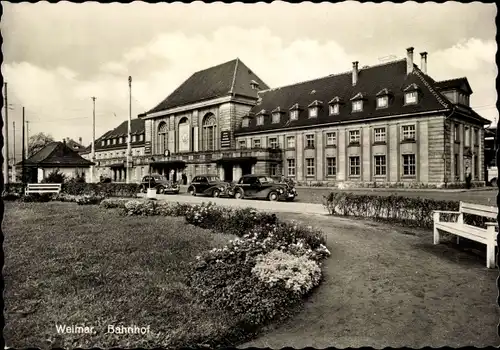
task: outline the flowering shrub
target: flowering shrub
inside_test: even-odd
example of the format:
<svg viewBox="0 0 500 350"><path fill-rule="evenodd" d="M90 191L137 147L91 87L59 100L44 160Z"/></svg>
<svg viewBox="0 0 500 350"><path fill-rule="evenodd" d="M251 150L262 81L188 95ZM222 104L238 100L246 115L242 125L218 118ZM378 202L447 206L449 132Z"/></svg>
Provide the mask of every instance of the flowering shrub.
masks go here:
<svg viewBox="0 0 500 350"><path fill-rule="evenodd" d="M76 196L75 200L78 205L93 205L100 204L100 202L105 198L102 196L98 196L85 195L81 196Z"/></svg>
<svg viewBox="0 0 500 350"><path fill-rule="evenodd" d="M275 249L268 253L257 257L255 265L251 271L259 280L273 287L275 284L283 283L286 288L297 294L303 295L319 284L321 277L321 270L318 264L314 261L309 259L306 255L298 256L286 253L283 251Z"/></svg>
<svg viewBox="0 0 500 350"><path fill-rule="evenodd" d="M131 201L129 199L115 198L106 198L100 202L100 207L103 208L107 209L116 208L120 208L125 209L125 204L129 201Z"/></svg>
<svg viewBox="0 0 500 350"><path fill-rule="evenodd" d="M187 282L199 299L211 307L228 310L237 321L235 332L244 333L277 317L284 317L291 311L293 306L300 301L302 297L320 282L321 274L320 261L331 254L325 246L326 240L321 231L293 222L280 222L274 214L260 212L250 208L227 208L215 205L210 202L197 205L141 200L120 200L105 199L100 203L103 208L122 207L127 215L149 215L184 216L187 223L203 228L238 236L223 247L207 250L194 261Z"/></svg>

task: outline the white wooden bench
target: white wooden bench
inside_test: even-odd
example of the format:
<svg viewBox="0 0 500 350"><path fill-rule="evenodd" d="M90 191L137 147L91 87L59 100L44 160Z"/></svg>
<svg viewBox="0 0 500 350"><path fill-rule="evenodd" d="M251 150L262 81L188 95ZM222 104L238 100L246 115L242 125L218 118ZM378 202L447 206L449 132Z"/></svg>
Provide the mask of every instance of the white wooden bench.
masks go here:
<svg viewBox="0 0 500 350"><path fill-rule="evenodd" d="M495 249L497 242L495 229L498 225L497 221L498 208L489 206L460 202L460 207L458 212L450 211L433 211L434 231L434 244L440 244L440 232L450 233L457 236L457 242L462 237L487 245L487 255L486 264L487 268L495 268ZM486 229L475 226L464 224L463 214L471 214L495 220L495 222L486 222ZM458 219L454 222L444 222L440 220L440 213L451 214L458 214Z"/></svg>
<svg viewBox="0 0 500 350"><path fill-rule="evenodd" d="M62 184L52 183L30 183L32 184L28 184L26 190L25 189L25 194L36 193L40 193L38 194L45 193L60 193Z"/></svg>

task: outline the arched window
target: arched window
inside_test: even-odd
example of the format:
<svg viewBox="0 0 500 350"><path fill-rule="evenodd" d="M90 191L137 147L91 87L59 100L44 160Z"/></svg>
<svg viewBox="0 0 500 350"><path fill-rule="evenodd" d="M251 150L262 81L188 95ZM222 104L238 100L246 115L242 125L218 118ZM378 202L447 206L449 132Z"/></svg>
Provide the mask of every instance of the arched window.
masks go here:
<svg viewBox="0 0 500 350"><path fill-rule="evenodd" d="M180 120L178 127L178 145L177 150L180 152L189 152L190 148L190 127L188 118L185 117Z"/></svg>
<svg viewBox="0 0 500 350"><path fill-rule="evenodd" d="M216 150L215 149L216 133L216 119L214 115L212 114L208 114L204 117L203 124L203 150L208 151Z"/></svg>
<svg viewBox="0 0 500 350"><path fill-rule="evenodd" d="M164 154L168 147L167 140L168 142L167 127L167 123L165 122L161 122L158 127L157 149L157 154Z"/></svg>

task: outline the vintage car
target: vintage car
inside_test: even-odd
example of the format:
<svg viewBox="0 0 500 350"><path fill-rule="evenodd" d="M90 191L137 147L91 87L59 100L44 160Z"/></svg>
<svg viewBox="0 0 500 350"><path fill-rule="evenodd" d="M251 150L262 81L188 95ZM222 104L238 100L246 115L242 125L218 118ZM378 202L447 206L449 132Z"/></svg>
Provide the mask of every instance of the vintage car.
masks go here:
<svg viewBox="0 0 500 350"><path fill-rule="evenodd" d="M272 201L284 200L291 201L297 196L295 188L291 185L285 182L279 182L266 175L261 175L253 174L251 175L245 175L240 178L234 189L234 198L240 199L245 198L251 198L266 199Z"/></svg>
<svg viewBox="0 0 500 350"><path fill-rule="evenodd" d="M198 175L193 178L191 183L188 188L188 193L194 196L198 195L202 195L216 197L232 197L234 196L232 184L221 180L217 175L207 174L202 175Z"/></svg>
<svg viewBox="0 0 500 350"><path fill-rule="evenodd" d="M175 182L167 179L164 175L156 174L148 175L143 177L140 186L140 192L145 193L148 188L156 188L158 194L166 194L168 193L173 194L178 194L180 189L178 184Z"/></svg>

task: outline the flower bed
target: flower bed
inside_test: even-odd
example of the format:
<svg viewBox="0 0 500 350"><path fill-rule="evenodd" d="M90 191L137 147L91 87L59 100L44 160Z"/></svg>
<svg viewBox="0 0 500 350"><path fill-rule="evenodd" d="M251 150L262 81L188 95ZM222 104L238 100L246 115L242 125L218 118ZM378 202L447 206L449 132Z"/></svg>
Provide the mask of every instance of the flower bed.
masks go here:
<svg viewBox="0 0 500 350"><path fill-rule="evenodd" d="M197 205L139 200L126 200L106 199L100 203L103 208L123 208L125 215L149 215L184 216L187 223L203 228L238 236L222 248L214 248L198 256L192 265L192 270L187 279L188 285L203 303L212 308L227 311L232 317L232 327L217 339L200 341L209 346L222 346L243 340L260 327L272 320L280 319L289 314L297 303L315 287L319 285L321 278L321 261L331 254L325 246L326 240L322 232L295 222L282 222L273 214L259 212L253 209L227 208L210 203Z"/></svg>

